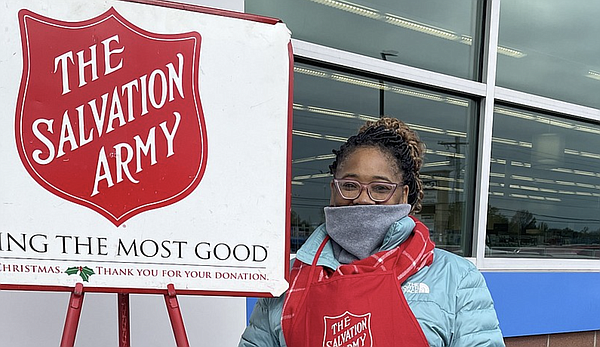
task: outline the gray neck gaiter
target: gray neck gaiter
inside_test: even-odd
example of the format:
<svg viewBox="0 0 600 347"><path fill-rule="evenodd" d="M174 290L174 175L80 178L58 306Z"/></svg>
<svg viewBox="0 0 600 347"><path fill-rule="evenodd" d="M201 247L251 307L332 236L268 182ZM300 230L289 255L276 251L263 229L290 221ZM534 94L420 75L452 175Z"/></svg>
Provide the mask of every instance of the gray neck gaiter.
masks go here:
<svg viewBox="0 0 600 347"><path fill-rule="evenodd" d="M379 249L388 230L393 223L408 215L412 206L408 204L399 204L395 205L356 205L340 207L324 207L327 234L328 233L332 240L333 249L335 258L342 264L346 264L359 259L363 259L377 252Z"/></svg>

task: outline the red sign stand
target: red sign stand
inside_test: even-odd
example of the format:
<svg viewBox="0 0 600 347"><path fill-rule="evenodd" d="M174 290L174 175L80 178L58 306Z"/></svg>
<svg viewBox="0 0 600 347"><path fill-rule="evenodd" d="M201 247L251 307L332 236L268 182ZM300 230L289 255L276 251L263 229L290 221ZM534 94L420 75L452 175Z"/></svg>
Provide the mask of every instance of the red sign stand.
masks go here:
<svg viewBox="0 0 600 347"><path fill-rule="evenodd" d="M66 316L60 347L72 347L74 346L84 295L83 286L81 283L77 283L71 295ZM175 290L173 284L167 285L167 294L165 294L165 300L177 347L189 347L187 336ZM129 293L118 293L119 337L119 347L130 347L130 336Z"/></svg>
<svg viewBox="0 0 600 347"><path fill-rule="evenodd" d="M119 347L130 347L130 324L129 293L118 293L118 306L119 328Z"/></svg>
<svg viewBox="0 0 600 347"><path fill-rule="evenodd" d="M83 290L83 286L81 283L77 283L74 290L72 294L71 294L64 327L60 347L73 347L77 330L83 302L84 295Z"/></svg>
<svg viewBox="0 0 600 347"><path fill-rule="evenodd" d="M165 296L166 304L176 342L177 347L189 347L187 336L181 313L173 284L168 284L167 288L168 292Z"/></svg>

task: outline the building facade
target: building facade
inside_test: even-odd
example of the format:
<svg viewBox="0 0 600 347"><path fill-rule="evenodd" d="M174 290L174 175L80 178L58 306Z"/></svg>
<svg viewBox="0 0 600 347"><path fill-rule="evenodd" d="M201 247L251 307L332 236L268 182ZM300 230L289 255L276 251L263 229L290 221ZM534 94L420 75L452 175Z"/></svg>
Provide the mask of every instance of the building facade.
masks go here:
<svg viewBox="0 0 600 347"><path fill-rule="evenodd" d="M596 330L600 329L600 273L600 43L593 38L600 30L595 14L600 10L600 2L574 2L563 0L419 0L250 0L245 2L245 12L281 18L292 32L295 61L293 153L292 249L297 248L323 219L322 207L329 203L331 149L336 148L364 122L387 114L403 120L419 133L427 148L422 177L425 189L423 208L418 216L429 228L437 246L469 258L485 273L508 345L544 345L595 346Z"/></svg>

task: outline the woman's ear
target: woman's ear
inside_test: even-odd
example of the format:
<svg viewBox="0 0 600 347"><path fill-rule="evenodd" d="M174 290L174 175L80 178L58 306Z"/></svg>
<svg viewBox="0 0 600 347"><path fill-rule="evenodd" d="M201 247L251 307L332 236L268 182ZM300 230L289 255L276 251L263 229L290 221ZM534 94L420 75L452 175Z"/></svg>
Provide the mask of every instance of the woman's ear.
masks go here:
<svg viewBox="0 0 600 347"><path fill-rule="evenodd" d="M402 188L402 203L404 203L404 204L408 203L409 190L409 186L408 185L404 185Z"/></svg>
<svg viewBox="0 0 600 347"><path fill-rule="evenodd" d="M335 202L335 188L336 190L334 183L332 179L330 182L330 207L334 207L335 205L334 200Z"/></svg>

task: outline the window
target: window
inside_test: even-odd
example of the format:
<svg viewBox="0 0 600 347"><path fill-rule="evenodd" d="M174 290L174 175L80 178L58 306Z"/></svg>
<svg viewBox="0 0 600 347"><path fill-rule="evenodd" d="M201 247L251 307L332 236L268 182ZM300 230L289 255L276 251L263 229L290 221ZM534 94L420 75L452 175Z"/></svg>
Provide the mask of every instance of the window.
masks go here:
<svg viewBox="0 0 600 347"><path fill-rule="evenodd" d="M600 8L600 2L594 1L544 0L502 0L499 34L499 45L508 48L512 54L498 54L497 85L521 91L596 108L600 107L600 42L597 38L597 34L600 30L600 22L597 18Z"/></svg>
<svg viewBox="0 0 600 347"><path fill-rule="evenodd" d="M381 113L399 118L417 131L427 147L422 175L425 197L420 218L431 230L432 239L441 247L463 255L470 255L471 250L472 210L473 164L474 146L476 139L474 131L474 102L466 98L420 89L340 71L297 63L295 67L292 187L292 249L296 249L317 226L324 221L323 207L329 205L331 176L328 167L333 160L332 149L336 149L368 120L376 120Z"/></svg>
<svg viewBox="0 0 600 347"><path fill-rule="evenodd" d="M497 105L495 109L493 133L488 216L487 221L487 256L493 257L600 258L600 173L600 125Z"/></svg>
<svg viewBox="0 0 600 347"><path fill-rule="evenodd" d="M247 12L281 18L292 32L294 38L364 55L470 79L477 79L478 61L480 47L476 43L481 41L477 36L480 31L478 18L479 4L478 0L394 0L376 1L354 0L251 0L244 3Z"/></svg>

